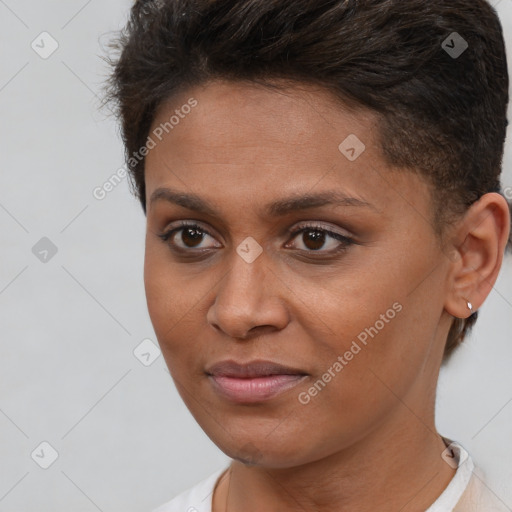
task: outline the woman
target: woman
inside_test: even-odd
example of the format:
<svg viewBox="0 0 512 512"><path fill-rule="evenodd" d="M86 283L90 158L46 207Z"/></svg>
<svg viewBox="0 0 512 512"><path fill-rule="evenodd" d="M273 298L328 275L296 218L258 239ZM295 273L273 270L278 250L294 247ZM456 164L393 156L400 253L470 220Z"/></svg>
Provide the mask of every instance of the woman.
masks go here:
<svg viewBox="0 0 512 512"><path fill-rule="evenodd" d="M149 312L163 355L179 392L193 416L216 445L233 460L230 465L154 511L270 512L275 511L511 511L486 483L463 447L437 433L434 416L436 384L441 364L464 339L497 278L510 234L510 208L501 192L500 173L507 122L508 78L502 31L495 11L483 0L327 0L161 0L135 3L129 22L116 44L120 52L108 84L108 99L116 102L122 125L128 167L147 219L145 285Z"/></svg>

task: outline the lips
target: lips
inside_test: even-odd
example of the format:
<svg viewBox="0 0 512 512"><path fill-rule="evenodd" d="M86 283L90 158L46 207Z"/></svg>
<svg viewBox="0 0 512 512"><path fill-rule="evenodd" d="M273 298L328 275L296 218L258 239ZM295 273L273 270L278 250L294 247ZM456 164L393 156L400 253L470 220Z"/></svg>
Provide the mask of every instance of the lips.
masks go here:
<svg viewBox="0 0 512 512"><path fill-rule="evenodd" d="M308 374L302 370L269 361L254 361L247 363L239 363L231 360L218 363L208 368L206 372L215 391L223 398L238 404L252 404L268 400L294 387L307 378Z"/></svg>
<svg viewBox="0 0 512 512"><path fill-rule="evenodd" d="M258 360L247 363L240 363L230 360L215 364L207 369L206 374L214 376L220 376L236 378L251 378L275 375L308 375L305 371L299 369L281 365L270 361Z"/></svg>

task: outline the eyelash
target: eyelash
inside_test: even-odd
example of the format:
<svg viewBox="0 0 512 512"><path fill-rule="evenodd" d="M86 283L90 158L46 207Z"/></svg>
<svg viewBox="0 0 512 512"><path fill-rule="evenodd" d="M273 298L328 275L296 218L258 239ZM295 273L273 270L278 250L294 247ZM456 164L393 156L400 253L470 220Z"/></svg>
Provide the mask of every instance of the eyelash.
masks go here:
<svg viewBox="0 0 512 512"><path fill-rule="evenodd" d="M347 248L356 242L352 238L329 230L319 224L312 223L308 224L305 224L289 233L292 239L296 238L300 234L307 231L317 231L325 234L341 242L341 246L334 250L328 251L324 251L320 249L318 251L299 249L300 252L315 253L319 253L336 254L341 252L345 252ZM168 245L176 252L182 253L193 253L195 249L185 249L173 247L171 246L175 245L168 241L174 234L187 228L195 229L203 234L213 237L213 235L206 229L198 225L198 224L185 221L181 221L179 225L165 232L157 234L160 239ZM204 253L207 249L203 250ZM195 252L201 251L200 249Z"/></svg>

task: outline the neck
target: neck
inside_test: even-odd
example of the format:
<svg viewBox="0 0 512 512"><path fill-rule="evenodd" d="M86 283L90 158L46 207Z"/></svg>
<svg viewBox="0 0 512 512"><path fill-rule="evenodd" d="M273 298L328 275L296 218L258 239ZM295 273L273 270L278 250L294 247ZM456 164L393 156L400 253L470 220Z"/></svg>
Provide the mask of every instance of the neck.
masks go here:
<svg viewBox="0 0 512 512"><path fill-rule="evenodd" d="M277 468L258 466L248 466L233 460L228 472L219 484L214 495L213 512L258 512L262 510L269 512L302 512L307 511L324 512L368 512L376 510L383 512L410 512L427 509L441 494L456 472L440 457L445 445L435 429L433 417L429 423L425 423L426 418L420 419L401 403L394 418L352 445L325 458L290 468Z"/></svg>

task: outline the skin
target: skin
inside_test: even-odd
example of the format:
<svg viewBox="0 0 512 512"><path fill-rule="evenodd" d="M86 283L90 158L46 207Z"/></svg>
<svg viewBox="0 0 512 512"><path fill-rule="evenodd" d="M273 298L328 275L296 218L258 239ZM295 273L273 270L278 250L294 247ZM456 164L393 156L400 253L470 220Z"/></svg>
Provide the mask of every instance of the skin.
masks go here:
<svg viewBox="0 0 512 512"><path fill-rule="evenodd" d="M446 487L455 472L440 456L446 447L436 430L434 415L436 383L452 316L469 317L466 299L478 310L497 279L510 226L506 201L498 194L485 194L448 232L442 245L436 236L431 221L433 210L429 185L416 174L386 165L379 148L374 114L345 108L322 89L298 84L279 91L248 84L217 81L187 90L159 107L152 129L169 119L191 96L199 102L149 153L146 160L147 231L144 276L149 313L167 365L181 397L203 430L233 461L216 486L213 498L213 512L300 511L409 512L428 509ZM255 404L236 404L217 394L205 372L207 366L226 359L241 361L267 359L304 370L309 376L299 385L267 401ZM333 190L367 202L372 206L324 205L275 217L265 215L262 207L279 199ZM297 400L348 350L363 330L374 325L397 302L402 308L306 405ZM163 187L199 196L216 210L215 214L197 212L163 199L149 203L154 190ZM336 253L343 244L328 235L317 247L308 233L289 234L309 221L355 240ZM178 224L180 220L195 222L209 233L194 241L184 229L166 242L157 236ZM350 134L355 134L367 147L355 161L349 161L337 147ZM249 264L235 250L249 236L262 247L262 253ZM181 247L189 256L180 255L173 247Z"/></svg>

